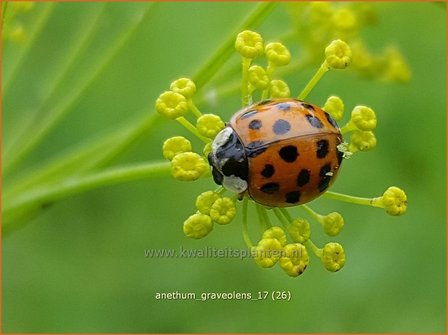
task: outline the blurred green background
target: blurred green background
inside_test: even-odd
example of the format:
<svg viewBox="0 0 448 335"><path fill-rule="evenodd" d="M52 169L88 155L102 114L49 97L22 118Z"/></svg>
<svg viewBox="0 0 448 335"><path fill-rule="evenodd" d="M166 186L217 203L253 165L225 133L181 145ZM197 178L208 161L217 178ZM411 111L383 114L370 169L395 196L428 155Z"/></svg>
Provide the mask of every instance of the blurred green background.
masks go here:
<svg viewBox="0 0 448 335"><path fill-rule="evenodd" d="M357 104L367 104L376 110L379 122L377 131L378 145L372 152L357 155L345 163L333 191L363 196L379 196L390 184L406 189L409 201L408 213L401 217L390 217L381 210L320 199L311 205L320 212L338 211L344 215L346 226L340 236L331 239L314 226L312 239L319 245L335 239L344 246L347 257L346 267L337 274L327 272L312 254L310 266L302 276L294 279L287 277L279 267L268 270L259 269L252 260L144 258L144 248L244 248L240 216L228 226L216 227L208 237L198 241L189 239L182 233L182 222L194 212L194 200L199 193L214 187L209 178L193 183L183 183L167 177L105 187L67 198L52 206L21 229L2 238L2 332L294 332L403 332L445 333L446 329L445 176L446 9L441 3L371 3L378 16L378 24L361 31L365 42L375 52L392 43L400 49L412 70L412 79L407 85L362 79L351 71L329 72L307 99L321 105L330 94L342 96L348 111ZM90 138L99 138L108 131L152 111L154 100L175 78L192 75L237 28L257 3L157 3L152 5L130 38L75 102L70 112L29 156L16 175ZM3 146L9 146L11 137L23 130L45 93L74 52L73 47L94 19L100 15L100 25L91 44L59 87L53 104L59 103L107 58L118 36L139 20L149 3L58 3L16 75L3 101ZM292 301L157 301L155 292L256 292L275 290L292 292ZM158 119L153 129L113 164L161 159L161 145L167 137L187 133L176 123ZM292 27L286 4L279 4L257 30L268 40L277 40ZM237 93L213 102L201 104L201 110L228 117L240 107ZM28 44L3 41L3 76L7 75L17 56ZM292 92L298 92L315 71L315 66L286 76ZM48 3L40 3L19 17L28 35ZM300 57L301 44L287 39L293 57ZM238 57L234 54L229 63L238 64ZM200 150L200 142L194 142L195 151Z"/></svg>

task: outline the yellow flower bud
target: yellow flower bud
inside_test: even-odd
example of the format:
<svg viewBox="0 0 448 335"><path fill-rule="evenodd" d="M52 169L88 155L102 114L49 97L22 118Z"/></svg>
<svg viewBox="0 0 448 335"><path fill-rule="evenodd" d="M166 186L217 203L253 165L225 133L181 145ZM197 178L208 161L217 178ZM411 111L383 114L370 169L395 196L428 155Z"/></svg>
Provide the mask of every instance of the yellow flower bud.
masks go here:
<svg viewBox="0 0 448 335"><path fill-rule="evenodd" d="M263 232L262 239L266 239L271 238L277 239L280 242L282 246L286 245L287 241L287 239L285 233L282 228L276 226L271 228L270 228Z"/></svg>
<svg viewBox="0 0 448 335"><path fill-rule="evenodd" d="M310 227L310 225L308 221L302 218L298 218L291 222L291 223L288 227L288 231L291 237L294 242L303 243L305 243L310 237L311 232Z"/></svg>
<svg viewBox="0 0 448 335"><path fill-rule="evenodd" d="M191 152L185 152L175 155L172 161L172 174L175 179L183 181L192 181L196 180L202 176L207 169L208 165L201 156L195 153Z"/></svg>
<svg viewBox="0 0 448 335"><path fill-rule="evenodd" d="M327 243L322 250L321 260L327 270L333 272L339 271L345 264L345 253L343 247L338 243Z"/></svg>
<svg viewBox="0 0 448 335"><path fill-rule="evenodd" d="M404 191L397 187L393 186L388 188L384 193L382 197L382 203L388 214L395 216L397 216L405 214L407 207L407 196Z"/></svg>
<svg viewBox="0 0 448 335"><path fill-rule="evenodd" d="M196 92L196 88L195 84L191 79L187 78L180 78L171 83L170 88L172 91L178 93L182 95L186 98L188 99L192 97L195 93Z"/></svg>
<svg viewBox="0 0 448 335"><path fill-rule="evenodd" d="M244 57L249 59L253 59L263 54L263 40L260 34L249 30L245 30L237 35L235 43L235 47L238 52Z"/></svg>
<svg viewBox="0 0 448 335"><path fill-rule="evenodd" d="M206 215L197 213L191 216L184 222L183 229L185 235L191 238L198 239L202 238L208 235L212 231L213 227L213 223L210 217Z"/></svg>
<svg viewBox="0 0 448 335"><path fill-rule="evenodd" d="M359 105L354 108L351 115L351 121L356 127L358 129L362 131L371 131L375 129L377 124L376 114L372 109L366 106Z"/></svg>
<svg viewBox="0 0 448 335"><path fill-rule="evenodd" d="M269 86L270 80L267 74L265 69L263 67L256 65L254 65L249 68L249 77L248 79L251 86L255 89L263 90L267 88Z"/></svg>
<svg viewBox="0 0 448 335"><path fill-rule="evenodd" d="M351 141L349 145L349 151L353 152L360 151L367 151L373 149L376 145L377 142L374 133L370 131L354 131L351 136Z"/></svg>
<svg viewBox="0 0 448 335"><path fill-rule="evenodd" d="M209 143L206 143L203 149L203 155L206 157L208 157L209 154L212 150L212 142L207 142Z"/></svg>
<svg viewBox="0 0 448 335"><path fill-rule="evenodd" d="M341 120L344 114L344 104L342 100L337 96L330 96L325 103L323 110L324 110L328 113L337 121Z"/></svg>
<svg viewBox="0 0 448 335"><path fill-rule="evenodd" d="M279 263L281 267L289 276L296 277L303 273L309 263L309 258L308 253L306 249L303 245L299 243L289 244L284 247L283 251L283 255L280 259Z"/></svg>
<svg viewBox="0 0 448 335"><path fill-rule="evenodd" d="M210 215L210 211L212 206L216 200L220 198L219 194L216 193L212 191L202 192L196 199L196 203L195 204L197 209L203 214Z"/></svg>
<svg viewBox="0 0 448 335"><path fill-rule="evenodd" d="M184 116L188 110L188 105L185 97L178 93L170 91L166 91L160 95L156 101L155 107L158 112L166 117L170 119L175 119L179 117Z"/></svg>
<svg viewBox="0 0 448 335"><path fill-rule="evenodd" d="M224 122L221 119L218 115L212 114L205 114L201 116L200 116L197 121L197 129L199 133L200 134L205 137L213 139L225 126Z"/></svg>
<svg viewBox="0 0 448 335"><path fill-rule="evenodd" d="M264 239L260 240L257 246L252 249L252 254L254 257L255 261L260 267L267 268L274 266L279 259L281 255L282 251L282 247L280 242L276 239L272 238L267 238L269 239Z"/></svg>
<svg viewBox="0 0 448 335"><path fill-rule="evenodd" d="M334 212L322 217L322 223L325 233L330 236L335 236L340 233L344 226L344 220L340 213Z"/></svg>
<svg viewBox="0 0 448 335"><path fill-rule="evenodd" d="M286 98L290 97L290 90L288 86L284 81L280 80L272 80L270 84L270 89L272 98Z"/></svg>
<svg viewBox="0 0 448 335"><path fill-rule="evenodd" d="M265 49L265 53L267 58L269 62L275 66L281 66L289 64L289 63L291 59L291 55L288 49L281 43L277 42L273 42L266 45Z"/></svg>
<svg viewBox="0 0 448 335"><path fill-rule="evenodd" d="M325 48L326 61L329 67L335 69L344 69L350 64L352 56L352 52L348 44L341 40L334 40Z"/></svg>
<svg viewBox="0 0 448 335"><path fill-rule="evenodd" d="M210 216L214 222L223 225L230 223L236 215L236 209L234 201L228 197L224 197L216 200L211 207L210 212Z"/></svg>
<svg viewBox="0 0 448 335"><path fill-rule="evenodd" d="M167 159L171 161L177 154L185 152L188 152L192 150L192 146L190 141L184 137L180 136L176 136L168 139L163 143L163 156Z"/></svg>

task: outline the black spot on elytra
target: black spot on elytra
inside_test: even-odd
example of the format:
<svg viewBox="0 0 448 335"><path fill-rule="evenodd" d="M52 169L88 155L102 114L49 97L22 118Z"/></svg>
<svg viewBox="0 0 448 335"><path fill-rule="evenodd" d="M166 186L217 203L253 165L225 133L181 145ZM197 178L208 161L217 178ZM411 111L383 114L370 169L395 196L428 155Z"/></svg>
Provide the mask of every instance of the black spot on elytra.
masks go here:
<svg viewBox="0 0 448 335"><path fill-rule="evenodd" d="M275 170L274 166L270 164L266 164L261 173L262 176L266 178L268 178L272 177L275 172Z"/></svg>
<svg viewBox="0 0 448 335"><path fill-rule="evenodd" d="M242 120L253 116L259 112L255 110L250 110L246 112L240 116L241 121Z"/></svg>
<svg viewBox="0 0 448 335"><path fill-rule="evenodd" d="M317 158L321 159L326 157L328 153L329 147L329 142L326 140L324 139L317 141L316 146L317 147L316 154Z"/></svg>
<svg viewBox="0 0 448 335"><path fill-rule="evenodd" d="M260 106L268 104L272 102L272 100L270 99L266 99L268 100L264 100L258 103L257 106Z"/></svg>
<svg viewBox="0 0 448 335"><path fill-rule="evenodd" d="M277 135L281 135L287 133L291 128L291 126L289 122L285 120L281 119L278 119L274 124L272 128L274 133Z"/></svg>
<svg viewBox="0 0 448 335"><path fill-rule="evenodd" d="M315 111L315 110L314 106L309 104L305 103L302 102L302 106L311 111Z"/></svg>
<svg viewBox="0 0 448 335"><path fill-rule="evenodd" d="M262 121L258 119L254 119L256 120L252 120L249 124L249 129L256 130L260 129L262 126Z"/></svg>
<svg viewBox="0 0 448 335"><path fill-rule="evenodd" d="M267 148L268 147L264 146L264 142L260 141L253 141L246 145L246 156L252 158L257 156L267 150Z"/></svg>
<svg viewBox="0 0 448 335"><path fill-rule="evenodd" d="M278 191L280 187L278 183L273 183L267 183L263 185L260 189L263 193L272 194Z"/></svg>
<svg viewBox="0 0 448 335"><path fill-rule="evenodd" d="M338 126L335 120L326 112L325 113L326 117L330 124L336 129L338 129Z"/></svg>
<svg viewBox="0 0 448 335"><path fill-rule="evenodd" d="M306 117L308 121L311 125L312 126L316 128L322 128L323 126L322 122L316 117L308 114Z"/></svg>
<svg viewBox="0 0 448 335"><path fill-rule="evenodd" d="M302 169L298 175L297 178L297 185L300 187L305 185L309 182L310 178L310 171L306 169Z"/></svg>
<svg viewBox="0 0 448 335"><path fill-rule="evenodd" d="M299 155L298 150L297 152L297 147L292 145L282 147L279 151L279 154L282 159L286 162L291 163L295 161Z"/></svg>
<svg viewBox="0 0 448 335"><path fill-rule="evenodd" d="M301 195L299 191L292 191L287 193L286 192L285 199L286 197L285 201L288 203L296 203L300 201L300 195Z"/></svg>
<svg viewBox="0 0 448 335"><path fill-rule="evenodd" d="M331 180L332 176L327 173L330 173L331 171L331 165L330 163L326 163L320 170L320 172L319 174L321 178L320 183L319 181L318 188L320 192L322 192L327 189Z"/></svg>
<svg viewBox="0 0 448 335"><path fill-rule="evenodd" d="M281 103L277 105L277 108L282 111L289 111L291 107L289 103Z"/></svg>
<svg viewBox="0 0 448 335"><path fill-rule="evenodd" d="M320 170L319 176L321 177L325 177L329 171L330 173L331 171L331 165L332 164L328 163L324 165Z"/></svg>

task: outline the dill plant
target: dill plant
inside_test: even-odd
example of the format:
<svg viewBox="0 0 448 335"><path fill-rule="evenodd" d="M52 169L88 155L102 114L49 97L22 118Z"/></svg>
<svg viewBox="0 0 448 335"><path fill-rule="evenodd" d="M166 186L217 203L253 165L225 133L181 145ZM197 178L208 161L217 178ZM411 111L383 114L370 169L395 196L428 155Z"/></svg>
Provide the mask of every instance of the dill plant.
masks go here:
<svg viewBox="0 0 448 335"><path fill-rule="evenodd" d="M117 36L93 72L86 73L81 81L57 104L40 116L60 83L69 76L72 65L80 58L98 28L100 20L92 20L75 47L76 51L61 70L42 105L30 118L35 121L25 129L26 136L16 136L4 150L2 175L5 181L3 196L3 232L7 234L16 230L55 202L68 196L103 186L171 174L178 180L191 181L209 175L209 169L203 157L209 152L211 141L224 126L224 121L216 114L202 114L199 108L207 99L202 89L218 74L219 84L214 90L218 96L241 93L242 105L247 106L257 95L260 99L289 97L291 93L287 83L280 78L284 75L307 67L314 67L321 54L313 54L324 50L326 57L314 76L297 97L303 100L328 70L346 68L351 62L361 75L396 81L409 81L410 72L401 54L395 49L382 56L374 56L366 48L359 37L360 28L369 23L364 9L349 5L334 5L327 3L315 3L288 5L294 27L279 38L289 41L298 39L307 51L302 59L296 59L282 42L273 42L265 45L261 36L252 31L266 19L277 3L260 3L190 79L180 78L172 83L169 90L161 94L155 104L155 111L99 139L83 143L64 155L55 157L24 174L16 173L29 155L67 115L83 93L102 72L107 65L132 37L151 10L152 4L145 4L139 16ZM255 250L282 249L286 256L282 258L255 257L255 261L262 267L269 267L278 262L288 275L295 276L302 273L309 262L307 250L312 250L330 271L338 271L345 263L344 249L337 243L328 243L322 248L317 248L309 238L310 224L302 217L294 218L285 210L276 208L272 211L284 228L273 226L265 208L257 206L258 219L266 227L256 247L247 233L247 196L243 201L243 236L247 245ZM3 5L3 27L5 43L16 43L22 46L17 58L3 80L3 93L6 99L13 89L14 79L39 35L57 5L53 3L43 4L33 27L28 32L20 24L20 15L32 15L33 3L5 3ZM121 154L154 126L160 114L176 120L206 145L201 153L192 152L192 142L181 136L169 138L163 145L163 156L171 162L158 161L120 166L110 166L111 161ZM223 225L229 224L236 214L235 196L223 196L225 190L221 188L215 191L206 191L197 198L196 205L198 212L184 222L184 231L187 236L201 239L213 229L213 222ZM375 113L367 106L358 106L353 110L351 119L342 129L343 134L352 132L351 142L344 147L347 156L357 151L371 150L377 144L372 131L376 125ZM404 214L407 198L399 188L390 188L382 197L367 199L326 192L328 197L350 202L386 208L390 215ZM322 216L304 204L303 209L331 236L337 235L344 225L343 217L337 212ZM323 107L338 121L342 118L344 104L338 96L330 96ZM236 49L242 56L242 80L238 82L231 77L237 66L224 67ZM307 34L307 24L319 24L320 35ZM252 60L264 54L267 59L267 67L252 64ZM198 121L192 124L185 116L190 111ZM102 15L105 5L98 5L97 18ZM350 44L361 51L352 56ZM287 244L285 231L294 243ZM202 92L202 99L192 99ZM301 256L296 259L293 254L298 252ZM342 36L349 44L337 38Z"/></svg>

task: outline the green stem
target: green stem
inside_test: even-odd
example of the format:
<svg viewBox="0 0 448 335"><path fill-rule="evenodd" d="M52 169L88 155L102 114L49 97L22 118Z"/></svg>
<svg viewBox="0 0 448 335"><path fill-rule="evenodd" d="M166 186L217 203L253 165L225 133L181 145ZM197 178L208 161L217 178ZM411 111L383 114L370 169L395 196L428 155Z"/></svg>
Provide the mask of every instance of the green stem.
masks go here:
<svg viewBox="0 0 448 335"><path fill-rule="evenodd" d="M221 196L226 192L226 190L223 186L219 186L215 189L214 193L216 193Z"/></svg>
<svg viewBox="0 0 448 335"><path fill-rule="evenodd" d="M278 208L273 208L274 213L284 227L286 229L287 229L290 223L282 214L282 211Z"/></svg>
<svg viewBox="0 0 448 335"><path fill-rule="evenodd" d="M264 220L266 223L268 228L271 228L272 226L272 224L269 218L267 211L265 207L261 205L259 205L260 207L260 211L262 215Z"/></svg>
<svg viewBox="0 0 448 335"><path fill-rule="evenodd" d="M202 114L195 104L194 103L192 99L191 98L187 100L188 105L193 114L196 118L198 118L202 116Z"/></svg>
<svg viewBox="0 0 448 335"><path fill-rule="evenodd" d="M289 212L284 208L280 208L280 210L283 215L288 221L290 224L293 220L293 219Z"/></svg>
<svg viewBox="0 0 448 335"><path fill-rule="evenodd" d="M248 208L248 199L246 195L243 199L243 206L242 217L243 215L242 222L243 234L243 238L248 248L252 248L254 245L249 235L248 228L248 220L247 222L248 214L247 216Z"/></svg>
<svg viewBox="0 0 448 335"><path fill-rule="evenodd" d="M380 208L384 208L384 206L382 202L382 197L373 198L369 198L357 197L328 191L323 194L323 196L330 199L337 200L354 204L371 206Z"/></svg>
<svg viewBox="0 0 448 335"><path fill-rule="evenodd" d="M342 127L340 129L341 134L345 134L357 129L356 125L350 120Z"/></svg>
<svg viewBox="0 0 448 335"><path fill-rule="evenodd" d="M239 90L241 90L241 79L236 80L220 85L216 89L218 100L232 95L238 93ZM278 68L278 73L284 76L297 71L303 68L310 63L296 61L292 63L286 67ZM263 90L261 100L265 100L269 98L269 88L265 89L267 90ZM198 104L202 104L206 99L203 94L199 100L197 100ZM241 69L241 64L235 64L238 65L238 69Z"/></svg>
<svg viewBox="0 0 448 335"><path fill-rule="evenodd" d="M160 117L158 113L153 112L140 122L138 128L135 127L133 122L119 132L114 132L106 136L102 136L100 141L88 141L67 153L61 155L39 168L32 168L29 174L21 177L18 181L14 181L11 188L6 188L6 193L11 194L27 190L37 184L44 184L53 183L61 180L70 175L79 175L89 170L106 165L112 160L121 152L125 151L131 144L146 134L156 121Z"/></svg>
<svg viewBox="0 0 448 335"><path fill-rule="evenodd" d="M42 209L57 201L72 195L101 187L108 185L112 185L141 179L168 176L171 170L171 166L169 162L154 162L152 163L137 164L121 167L117 167L83 176L73 177L50 186L38 188L16 197L9 198L5 197L3 200L3 223L2 228L6 231L10 231L14 230L14 220L19 217L24 213L38 209Z"/></svg>
<svg viewBox="0 0 448 335"><path fill-rule="evenodd" d="M262 223L262 229L264 230L268 229L272 227L272 224L270 220L265 207L256 203L255 202L256 207L260 222Z"/></svg>
<svg viewBox="0 0 448 335"><path fill-rule="evenodd" d="M302 205L301 208L306 211L309 215L317 221L322 224L323 223L323 219L322 215L321 215L314 211L308 206L306 205Z"/></svg>
<svg viewBox="0 0 448 335"><path fill-rule="evenodd" d="M242 79L241 86L242 102L242 106L245 107L249 104L249 87L248 80L249 68L251 63L251 59L243 57L242 58Z"/></svg>
<svg viewBox="0 0 448 335"><path fill-rule="evenodd" d="M268 99L269 97L269 90L270 92L269 88L266 88L266 89L262 91L261 101L262 99L262 101Z"/></svg>
<svg viewBox="0 0 448 335"><path fill-rule="evenodd" d="M322 256L322 249L318 248L311 240L311 238L304 243L306 247L307 247L312 250L315 255L319 258L323 257Z"/></svg>
<svg viewBox="0 0 448 335"><path fill-rule="evenodd" d="M206 144L210 142L211 140L207 138L200 135L196 127L189 121L185 118L184 117L180 117L175 120L177 121L189 131L194 135L197 137Z"/></svg>
<svg viewBox="0 0 448 335"><path fill-rule="evenodd" d="M328 66L326 61L324 61L315 74L302 91L298 96L299 101L300 100L304 100L319 81L323 76L326 72L328 72L330 68Z"/></svg>
<svg viewBox="0 0 448 335"><path fill-rule="evenodd" d="M257 204L255 204L257 212L258 218L261 228L263 231L267 229L268 229L268 227L266 221L265 221L263 216L261 212L261 206Z"/></svg>

